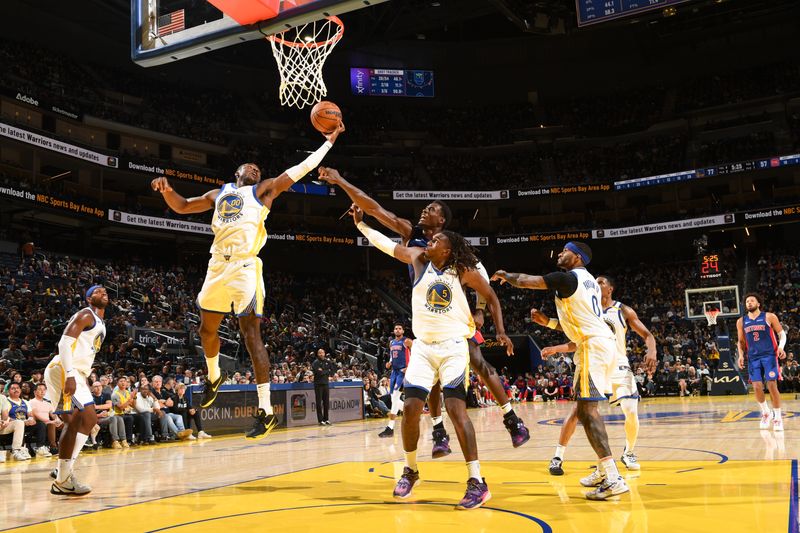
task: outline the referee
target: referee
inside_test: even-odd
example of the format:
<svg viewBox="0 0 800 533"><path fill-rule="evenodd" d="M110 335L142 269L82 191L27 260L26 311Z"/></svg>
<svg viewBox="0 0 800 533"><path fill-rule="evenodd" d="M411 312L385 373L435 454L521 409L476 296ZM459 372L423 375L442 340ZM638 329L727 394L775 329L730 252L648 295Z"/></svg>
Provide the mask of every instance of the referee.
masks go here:
<svg viewBox="0 0 800 533"><path fill-rule="evenodd" d="M328 360L324 349L320 348L317 353L317 358L312 364L312 368L314 375L314 385L316 405L316 411L319 425L332 425L328 419L329 405L329 378L337 370L335 364Z"/></svg>

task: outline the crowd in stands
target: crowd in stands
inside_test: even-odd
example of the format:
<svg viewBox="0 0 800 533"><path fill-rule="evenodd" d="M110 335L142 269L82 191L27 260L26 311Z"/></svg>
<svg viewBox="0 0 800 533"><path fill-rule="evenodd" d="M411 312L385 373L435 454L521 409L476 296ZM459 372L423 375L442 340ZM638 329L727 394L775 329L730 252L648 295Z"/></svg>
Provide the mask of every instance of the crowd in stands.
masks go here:
<svg viewBox="0 0 800 533"><path fill-rule="evenodd" d="M800 67L792 64L778 64L689 80L675 87L646 87L619 93L598 94L565 100L553 95L534 105L528 103L464 105L453 109L433 105L382 101L345 108L347 145L369 144L380 154L383 143L400 147L405 134L422 142L422 149L429 145L467 148L508 145L526 138L525 129L558 127L558 132L542 135L504 155L438 156L411 157L415 162L406 168L366 168L358 172L375 190L398 188L472 189L479 182L484 189L607 182L683 170L692 165L708 165L776 154L776 133L769 131L705 141L694 139L690 129L654 137L644 134L620 140L613 135L643 132L651 125L697 109L775 95L788 95L797 89ZM281 110L272 93L235 94L218 88L203 89L117 68L92 64L79 64L66 56L15 42L0 41L0 64L8 74L0 82L7 90L40 94L80 109L84 113L156 131L229 147L232 162L243 157L267 165L270 174L284 170L295 152L285 146L301 147L315 135L304 117ZM254 147L243 133L256 134L268 123L285 124L281 140ZM669 111L667 93L678 99L675 111ZM416 156L415 142L402 152Z"/></svg>

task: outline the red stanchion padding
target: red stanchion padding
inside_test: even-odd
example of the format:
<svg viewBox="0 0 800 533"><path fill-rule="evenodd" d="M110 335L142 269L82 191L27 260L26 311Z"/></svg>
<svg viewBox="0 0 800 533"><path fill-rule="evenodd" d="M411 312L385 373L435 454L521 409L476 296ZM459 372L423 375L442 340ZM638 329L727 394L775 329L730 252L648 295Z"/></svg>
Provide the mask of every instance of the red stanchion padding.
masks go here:
<svg viewBox="0 0 800 533"><path fill-rule="evenodd" d="M273 18L279 14L280 10L280 0L207 0L213 5L221 11L232 18L241 25L246 25Z"/></svg>

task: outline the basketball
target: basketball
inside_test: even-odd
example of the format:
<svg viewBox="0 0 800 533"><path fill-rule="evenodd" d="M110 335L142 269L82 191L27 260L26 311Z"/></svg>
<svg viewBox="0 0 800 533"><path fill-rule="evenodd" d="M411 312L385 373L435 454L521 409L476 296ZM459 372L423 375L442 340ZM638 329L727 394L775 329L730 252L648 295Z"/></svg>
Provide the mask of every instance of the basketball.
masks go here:
<svg viewBox="0 0 800 533"><path fill-rule="evenodd" d="M342 119L342 114L339 108L335 103L328 101L321 101L314 106L311 111L311 120L312 124L316 130L324 134L330 133L334 131Z"/></svg>

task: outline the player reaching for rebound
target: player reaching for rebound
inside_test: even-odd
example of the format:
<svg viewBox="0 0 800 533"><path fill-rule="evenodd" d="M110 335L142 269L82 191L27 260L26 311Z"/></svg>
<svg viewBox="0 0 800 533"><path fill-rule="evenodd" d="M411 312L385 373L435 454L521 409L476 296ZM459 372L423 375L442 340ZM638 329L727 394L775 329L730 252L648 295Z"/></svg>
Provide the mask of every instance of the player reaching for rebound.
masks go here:
<svg viewBox="0 0 800 533"><path fill-rule="evenodd" d="M646 370L651 376L655 371L657 363L655 338L641 321L633 309L612 298L615 285L610 276L599 276L596 283L601 287L602 298L603 318L614 333L616 340L616 358L611 379L613 394L610 403L621 407L625 417L626 444L620 461L630 470L640 470L634 450L639 431L638 408L639 394L633 373L627 356L626 337L629 327L645 341L646 348L645 361ZM578 419L576 406L572 411L562 426L555 454L550 463L549 472L553 475L564 475L562 465L567 445L575 431ZM571 342L542 349L542 358L556 353L574 352L577 347L576 343ZM561 329L559 321L550 322L549 318L536 309L531 309L531 320L543 326L551 325L555 329ZM586 487L595 486L601 475L597 468L594 473L580 481Z"/></svg>
<svg viewBox="0 0 800 533"><path fill-rule="evenodd" d="M465 285L475 290L485 298L494 319L498 341L505 345L510 356L513 352L511 340L505 335L501 308L497 297L487 281L476 270L478 261L464 238L457 234L446 230L435 234L425 248L397 245L389 238L364 223L362 209L353 206L353 217L360 232L378 249L403 262L413 266L416 280L412 292L412 328L416 336L404 381L405 397L403 409L402 436L406 464L394 490L394 497L401 499L409 498L413 489L419 482L419 474L416 460L420 418L426 399L436 382L442 383L447 410L453 422L468 469L467 491L455 509L477 509L491 497L487 484L481 476L474 428L466 410L466 394L469 370L468 339L475 335L475 326L463 287Z"/></svg>
<svg viewBox="0 0 800 533"><path fill-rule="evenodd" d="M746 313L737 320L738 340L738 364L741 369L744 363L744 354L747 353L749 378L753 385L756 399L761 411L760 429L767 430L771 424L774 431L783 431L780 397L776 381L781 378L778 359L785 359L786 355L784 349L787 339L786 335L776 314L762 311L763 300L759 294L751 293L745 296ZM765 398L763 387L763 381L766 381L773 408L771 413ZM776 333L779 339L776 343Z"/></svg>
<svg viewBox="0 0 800 533"><path fill-rule="evenodd" d="M415 227L409 220L401 218L381 206L364 192L351 184L335 169L324 167L319 167L320 179L328 183L341 187L355 204L365 213L377 219L382 225L400 235L404 246L424 248L433 236L446 228L452 217L450 210L444 202L434 201L423 209L418 223ZM514 411L496 371L483 357L480 348L483 338L480 332L484 318L482 313L486 303L478 293L475 313L472 315L477 327L475 336L469 342L470 365L486 384L504 413L504 425L511 436L512 444L515 448L524 445L530 438L529 431ZM428 403L433 424L433 458L443 457L451 453L449 438L443 422L440 393L440 384L437 383L429 396ZM488 280L488 275L480 261L476 269ZM409 268L412 279L415 279L413 269Z"/></svg>
<svg viewBox="0 0 800 533"><path fill-rule="evenodd" d="M67 423L60 438L58 466L55 472L55 479L50 490L51 494L77 496L88 494L93 489L77 480L74 474L74 463L98 420L92 393L87 382L97 353L101 348L106 332L103 319L109 300L106 290L102 286L94 285L86 291L85 298L88 306L72 316L58 344L58 353L47 366L44 375L44 380L47 386L46 399L57 408L55 412L66 415Z"/></svg>
<svg viewBox="0 0 800 533"><path fill-rule="evenodd" d="M212 230L214 235L207 275L197 299L201 319L200 334L208 368L201 407L208 407L215 401L220 386L228 376L219 367L220 338L217 331L224 316L234 310L254 367L257 385L258 405L253 428L245 433L248 440L265 438L277 424L270 400L269 358L260 334L260 318L263 312L264 290L261 259L257 256L268 239L264 223L275 199L317 166L328 152L344 128L342 122L333 133L325 135L327 141L298 165L288 169L277 178L262 180L259 167L251 163L242 164L235 173L236 183L228 183L201 196L187 199L175 192L165 177L154 179L151 188L161 193L168 206L178 214L200 213L213 209Z"/></svg>
<svg viewBox="0 0 800 533"><path fill-rule="evenodd" d="M568 242L558 256L557 266L567 272L555 272L542 276L497 271L491 278L521 288L548 290L555 290L555 302L558 315L558 322L569 339L576 343L574 389L577 402L577 418L582 423L588 439L598 458L598 468L602 476L597 481L598 487L585 495L589 500L604 500L630 490L619 473L608 443L606 428L598 408L598 402L606 400L612 392L611 379L616 358L615 337L602 317L601 301L602 295L600 287L593 276L585 268L591 260L591 250L588 245L578 242ZM550 327L556 327L556 319L550 319Z"/></svg>
<svg viewBox="0 0 800 533"><path fill-rule="evenodd" d="M394 326L394 334L395 338L391 340L389 345L390 361L386 364L387 369L391 368L389 392L391 396L391 409L389 415L390 419L385 429L378 436L382 438L388 438L394 436L394 427L396 418L401 406L400 398L401 396L401 389L409 359L409 351L413 344L413 341L404 335L404 327L399 323Z"/></svg>

